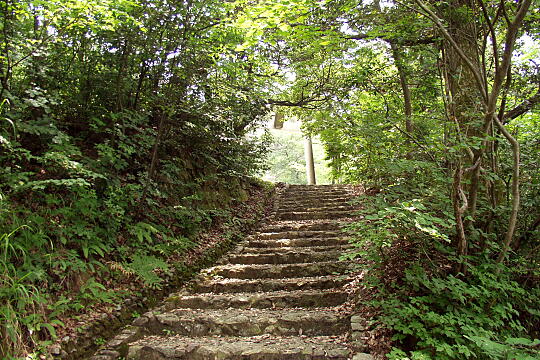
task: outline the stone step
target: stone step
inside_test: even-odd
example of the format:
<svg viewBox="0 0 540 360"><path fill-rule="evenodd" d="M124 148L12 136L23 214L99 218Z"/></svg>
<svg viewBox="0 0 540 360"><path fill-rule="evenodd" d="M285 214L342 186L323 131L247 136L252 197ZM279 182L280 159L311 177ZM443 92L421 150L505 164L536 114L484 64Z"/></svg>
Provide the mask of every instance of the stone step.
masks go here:
<svg viewBox="0 0 540 360"><path fill-rule="evenodd" d="M260 230L263 232L271 232L294 231L316 231L335 230L339 230L342 225L338 220L332 220L323 221L325 220L314 221L293 221L295 222L279 220L274 223L266 225L265 227Z"/></svg>
<svg viewBox="0 0 540 360"><path fill-rule="evenodd" d="M287 239L263 240L252 240L247 243L247 247L264 248L294 247L311 247L344 245L348 245L348 238L344 237L335 237L331 238L309 238Z"/></svg>
<svg viewBox="0 0 540 360"><path fill-rule="evenodd" d="M333 198L332 197L328 198L328 197L323 199L315 197L285 197L281 198L278 202L279 205L308 205L317 204L332 205L330 204L339 205L346 205L350 203L354 198L354 196L348 197L350 196L338 196Z"/></svg>
<svg viewBox="0 0 540 360"><path fill-rule="evenodd" d="M254 336L268 334L283 336L298 335L318 336L325 335L337 335L350 330L350 316L343 316L334 308L321 308L316 310L294 309L262 309L208 310L178 309L161 314L154 315L150 312L141 317L135 324L144 328L145 334L160 335L166 332L172 334L192 337L217 335L222 336Z"/></svg>
<svg viewBox="0 0 540 360"><path fill-rule="evenodd" d="M151 336L130 344L127 359L132 360L163 360L167 359L184 360L210 360L214 359L227 360L322 360L330 359L335 360L345 360L351 358L351 352L342 338L335 336L318 336L308 337L304 336L284 337L263 335L248 338L242 337L202 337L194 338L178 336L165 337Z"/></svg>
<svg viewBox="0 0 540 360"><path fill-rule="evenodd" d="M313 238L330 237L334 237L343 236L344 232L338 228L334 230L327 230L305 231L292 231L270 232L261 232L254 237L257 239L282 239L305 238Z"/></svg>
<svg viewBox="0 0 540 360"><path fill-rule="evenodd" d="M310 251L309 248L299 250L297 249L286 252L278 252L265 254L255 253L246 253L230 255L221 263L236 264L287 264L304 263L323 262L338 259L342 253L338 251L324 252Z"/></svg>
<svg viewBox="0 0 540 360"><path fill-rule="evenodd" d="M353 188L349 186L342 186L322 185L290 185L285 192L295 192L308 191L320 193L336 191L345 191L351 193L355 192Z"/></svg>
<svg viewBox="0 0 540 360"><path fill-rule="evenodd" d="M267 309L270 308L304 308L333 307L343 304L347 299L347 292L341 290L310 290L288 291L278 291L259 293L212 294L210 293L191 295L176 294L168 298L165 303L165 309L170 310L178 308L206 309L251 308Z"/></svg>
<svg viewBox="0 0 540 360"><path fill-rule="evenodd" d="M195 282L192 287L192 292L203 293L228 293L251 292L293 291L304 290L320 290L338 288L343 286L352 280L344 275L329 275L327 276L307 277L279 279L230 279L208 280Z"/></svg>
<svg viewBox="0 0 540 360"><path fill-rule="evenodd" d="M329 211L343 210L350 211L357 211L359 206L350 205L339 203L331 203L329 204L301 204L303 205L295 204L290 204L280 205L278 209L278 214L282 212L301 211L310 211L314 212Z"/></svg>
<svg viewBox="0 0 540 360"><path fill-rule="evenodd" d="M322 276L338 274L342 274L351 268L353 264L351 262L339 261L325 261L327 262L309 263L283 264L251 264L247 265L239 264L230 264L217 266L204 270L201 274L205 275L209 278L216 277L235 278L239 279L284 278L298 277L303 276L307 277L316 276Z"/></svg>
<svg viewBox="0 0 540 360"><path fill-rule="evenodd" d="M315 185L299 184L290 184L289 186L288 184L288 189L312 189L316 190L333 189L347 189L351 191L353 191L354 187L349 184L319 184Z"/></svg>
<svg viewBox="0 0 540 360"><path fill-rule="evenodd" d="M320 192L304 191L297 191L295 192L287 192L283 194L282 199L311 199L309 198L317 199L340 198L351 198L355 196L349 192L345 191Z"/></svg>
<svg viewBox="0 0 540 360"><path fill-rule="evenodd" d="M354 211L346 210L329 210L327 211L302 211L286 212L282 212L277 214L277 218L283 220L298 220L335 219L355 216Z"/></svg>
<svg viewBox="0 0 540 360"><path fill-rule="evenodd" d="M313 246L300 249L297 247L278 247L274 248L254 247L239 247L238 250L244 253L263 254L276 254L287 253L291 251L300 251L323 252L328 252L337 251L343 254L354 248L354 246L350 244L343 244L345 245L323 246Z"/></svg>
<svg viewBox="0 0 540 360"><path fill-rule="evenodd" d="M339 194L328 194L324 195L314 194L286 194L283 196L283 200L279 201L279 205L290 203L295 203L298 205L317 203L325 204L326 203L332 203L341 202L342 204L346 204L354 198L351 196Z"/></svg>

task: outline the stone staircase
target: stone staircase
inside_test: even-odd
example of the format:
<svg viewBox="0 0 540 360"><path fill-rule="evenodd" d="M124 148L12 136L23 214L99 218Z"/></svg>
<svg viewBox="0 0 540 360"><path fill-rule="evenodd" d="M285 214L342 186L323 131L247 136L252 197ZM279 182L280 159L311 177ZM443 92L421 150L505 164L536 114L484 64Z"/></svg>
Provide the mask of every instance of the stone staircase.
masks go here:
<svg viewBox="0 0 540 360"><path fill-rule="evenodd" d="M351 188L344 186L291 186L284 189L279 199L274 221L261 228L259 233L249 237L217 265L200 273L190 286L169 297L162 306L143 315L130 327L112 341L114 350L103 348L92 359L114 359L127 355L127 359L192 359L251 359L255 360L314 359L372 359L371 355L356 353L350 342L351 333L357 326L342 305L349 299L344 287L350 280L346 272L352 267L350 263L338 261L339 256L350 246L341 229L339 220L350 216L355 209L346 203L352 196Z"/></svg>

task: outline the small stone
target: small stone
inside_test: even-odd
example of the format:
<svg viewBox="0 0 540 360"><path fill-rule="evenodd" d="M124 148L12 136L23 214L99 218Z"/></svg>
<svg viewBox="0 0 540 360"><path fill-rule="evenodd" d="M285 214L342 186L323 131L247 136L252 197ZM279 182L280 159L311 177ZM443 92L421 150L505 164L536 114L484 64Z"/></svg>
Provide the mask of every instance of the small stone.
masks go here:
<svg viewBox="0 0 540 360"><path fill-rule="evenodd" d="M145 316L141 316L133 321L133 325L141 327L146 325L149 321L149 319Z"/></svg>
<svg viewBox="0 0 540 360"><path fill-rule="evenodd" d="M364 353L358 353L360 354L355 354L352 359L353 360L374 360L374 357L372 355Z"/></svg>
<svg viewBox="0 0 540 360"><path fill-rule="evenodd" d="M351 323L351 329L354 331L360 331L364 330L364 328L363 324L359 323Z"/></svg>
<svg viewBox="0 0 540 360"><path fill-rule="evenodd" d="M68 336L66 336L62 338L62 342L67 343L69 342L71 338Z"/></svg>
<svg viewBox="0 0 540 360"><path fill-rule="evenodd" d="M116 351L112 350L110 350L106 349L99 352L99 355L102 355L107 356L113 359L120 357L120 353Z"/></svg>
<svg viewBox="0 0 540 360"><path fill-rule="evenodd" d="M360 323L362 321L362 317L358 315L355 315L351 317L351 323Z"/></svg>
<svg viewBox="0 0 540 360"><path fill-rule="evenodd" d="M61 350L62 350L60 345L56 344L52 346L51 345L50 352L53 356L59 356L61 354Z"/></svg>
<svg viewBox="0 0 540 360"><path fill-rule="evenodd" d="M116 338L112 340L107 344L107 345L112 348L117 348L121 346L126 341L122 339L118 339Z"/></svg>

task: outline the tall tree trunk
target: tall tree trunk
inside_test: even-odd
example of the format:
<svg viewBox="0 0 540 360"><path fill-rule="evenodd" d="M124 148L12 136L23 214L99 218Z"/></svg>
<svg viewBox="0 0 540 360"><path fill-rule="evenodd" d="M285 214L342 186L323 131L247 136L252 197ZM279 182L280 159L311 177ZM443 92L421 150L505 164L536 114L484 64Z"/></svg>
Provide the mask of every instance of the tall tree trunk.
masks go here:
<svg viewBox="0 0 540 360"><path fill-rule="evenodd" d="M451 96L451 101L448 105L448 111L450 118L456 125L456 131L459 132L457 139L469 143L472 137L482 138L483 98L478 89L477 79L470 65L461 57L456 48L449 40L443 41L445 69L448 75L446 78ZM457 45L468 57L474 68L478 69L480 65L478 46L478 33L473 14L473 0L451 0L450 9L446 9L445 17L449 25L447 30ZM463 255L468 254L468 243L466 239L468 232L474 225L474 217L476 210L480 180L481 154L478 150L473 150L463 154L463 158L459 161L474 167L472 171L465 173L465 181L470 183L466 198L466 209L459 205L460 197L453 195L454 209L461 209L455 212L456 218L461 227L458 231L458 254ZM454 178L454 189L461 189L462 183L461 176ZM469 220L462 223L463 216L470 216ZM461 198L466 197L463 192Z"/></svg>
<svg viewBox="0 0 540 360"><path fill-rule="evenodd" d="M499 11L504 12L507 28L505 34L504 47L501 53L492 21L482 1L477 4L472 0L452 0L450 9L446 6L444 15L450 27L444 25L439 17L421 0L414 0L439 29L445 40L444 43L449 86L453 99L449 110L452 118L457 123L458 135L463 134L473 146L472 155L468 154L472 161L472 166L466 170L471 172L467 215L472 218L476 210L482 157L489 150L487 136L496 125L511 146L513 155L512 198L511 212L507 232L504 239L503 248L498 257L497 262L503 261L510 247L515 229L520 201L519 184L519 164L520 154L519 143L506 129L496 113L502 87L508 78L514 45L518 31L529 8L532 0L519 0L514 19L510 20L508 16L505 2L499 2ZM483 35L489 37L493 48L493 58L495 71L490 89L487 85L485 62L480 63L478 53L476 23L474 10L479 10L489 30ZM459 248L458 254L466 254L468 250ZM456 196L453 196L456 209ZM481 143L473 144L481 139ZM454 185L458 185L454 178Z"/></svg>
<svg viewBox="0 0 540 360"><path fill-rule="evenodd" d="M411 135L414 129L412 121L412 109L411 94L407 79L407 73L404 65L403 56L400 48L394 42L390 41L391 51L392 49L392 55L399 75L400 81L400 85L402 89L404 103L405 125L405 130Z"/></svg>

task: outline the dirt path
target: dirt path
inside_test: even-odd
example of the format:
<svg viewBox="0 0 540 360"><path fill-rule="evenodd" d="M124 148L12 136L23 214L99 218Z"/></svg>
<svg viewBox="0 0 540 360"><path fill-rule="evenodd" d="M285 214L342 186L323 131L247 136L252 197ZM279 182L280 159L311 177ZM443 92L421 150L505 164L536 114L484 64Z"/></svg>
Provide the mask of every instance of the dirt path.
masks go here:
<svg viewBox="0 0 540 360"><path fill-rule="evenodd" d="M349 342L352 327L351 316L342 307L348 296L343 288L350 280L346 273L352 264L338 261L338 257L349 245L340 228L339 218L349 217L354 209L346 203L353 194L347 186L289 186L281 195L276 219L248 238L216 266L202 271L191 286L169 297L162 306L145 314L94 356L92 360L111 360L120 358L153 360L164 359L262 359L267 360L296 359L373 359L368 354L355 354Z"/></svg>

